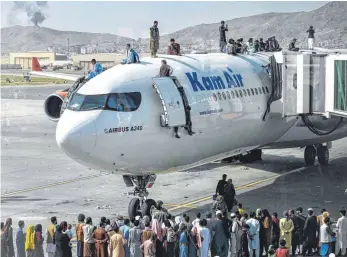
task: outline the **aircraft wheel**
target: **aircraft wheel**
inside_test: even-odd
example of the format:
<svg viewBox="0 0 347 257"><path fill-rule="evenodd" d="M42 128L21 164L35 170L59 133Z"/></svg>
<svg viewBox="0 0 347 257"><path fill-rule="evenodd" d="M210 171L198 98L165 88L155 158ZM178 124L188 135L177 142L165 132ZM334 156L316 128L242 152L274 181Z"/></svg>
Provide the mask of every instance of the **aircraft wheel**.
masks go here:
<svg viewBox="0 0 347 257"><path fill-rule="evenodd" d="M318 161L320 165L327 165L329 160L329 151L327 147L322 145L318 145L317 149L317 153Z"/></svg>
<svg viewBox="0 0 347 257"><path fill-rule="evenodd" d="M153 207L155 208L156 206L156 202L152 199L147 199L143 204L141 209L142 213L142 217L145 216L151 217L149 218L152 219L152 216L153 212L152 214Z"/></svg>
<svg viewBox="0 0 347 257"><path fill-rule="evenodd" d="M315 161L316 154L316 150L315 150L314 146L307 146L306 145L304 154L305 164L308 166L313 165Z"/></svg>
<svg viewBox="0 0 347 257"><path fill-rule="evenodd" d="M140 199L138 198L133 198L130 202L128 208L128 212L129 218L130 220L134 220L136 216L140 215L139 214L140 206Z"/></svg>

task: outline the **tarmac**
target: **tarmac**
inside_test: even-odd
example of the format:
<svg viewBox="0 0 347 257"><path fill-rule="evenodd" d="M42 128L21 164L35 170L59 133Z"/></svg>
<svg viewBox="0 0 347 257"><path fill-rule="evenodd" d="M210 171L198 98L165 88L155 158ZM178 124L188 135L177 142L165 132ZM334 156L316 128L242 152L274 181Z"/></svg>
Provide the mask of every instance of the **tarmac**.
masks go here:
<svg viewBox="0 0 347 257"><path fill-rule="evenodd" d="M58 147L55 141L55 124L44 115L43 102L46 97L57 90L66 88L66 84L57 86L17 87L1 87L1 222L10 216L13 220L13 226L16 230L18 220L24 220L26 224L41 223L45 229L51 216L57 216L59 223L64 220L74 225L80 212L93 218L94 224L98 224L101 215L113 220L118 214L127 216L127 208L132 196L127 194L132 189L126 188L121 176L106 174L82 166L66 156ZM305 167L303 157L303 149L263 150L263 161L246 165L238 163L226 164L215 162L184 172L157 175L157 180L150 192L150 197L156 200L162 200L169 211L176 216L186 212L193 219L197 212L204 214L210 210L217 183L224 173L232 179L237 191L237 200L242 203L248 213L258 208L268 209L270 213L275 212L282 216L283 211L301 206L305 210L311 206L318 214L321 208L326 208L335 220L339 217L337 212L341 206L347 207L347 173L346 169L347 159L347 138L333 142L330 152L330 164L323 167L317 164L311 167Z"/></svg>

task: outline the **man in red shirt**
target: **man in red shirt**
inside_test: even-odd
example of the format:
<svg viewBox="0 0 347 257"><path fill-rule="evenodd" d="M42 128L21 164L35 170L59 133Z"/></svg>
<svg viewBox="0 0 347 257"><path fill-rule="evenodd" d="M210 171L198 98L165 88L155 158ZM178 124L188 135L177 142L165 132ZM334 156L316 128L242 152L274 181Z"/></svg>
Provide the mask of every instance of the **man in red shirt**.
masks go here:
<svg viewBox="0 0 347 257"><path fill-rule="evenodd" d="M168 55L181 55L180 52L180 45L177 43L175 43L175 39L171 38L170 40L170 44L168 46Z"/></svg>

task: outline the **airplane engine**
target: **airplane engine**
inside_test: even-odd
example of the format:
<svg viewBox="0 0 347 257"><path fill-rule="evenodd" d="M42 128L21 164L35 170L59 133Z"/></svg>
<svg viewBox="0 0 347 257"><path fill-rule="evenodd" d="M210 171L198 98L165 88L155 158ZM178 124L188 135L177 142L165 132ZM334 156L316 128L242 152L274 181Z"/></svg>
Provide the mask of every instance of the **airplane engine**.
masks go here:
<svg viewBox="0 0 347 257"><path fill-rule="evenodd" d="M52 94L47 97L44 103L44 106L45 112L49 119L53 121L58 122L59 119L61 115L61 109L63 102L64 98L60 95L55 93L56 94Z"/></svg>

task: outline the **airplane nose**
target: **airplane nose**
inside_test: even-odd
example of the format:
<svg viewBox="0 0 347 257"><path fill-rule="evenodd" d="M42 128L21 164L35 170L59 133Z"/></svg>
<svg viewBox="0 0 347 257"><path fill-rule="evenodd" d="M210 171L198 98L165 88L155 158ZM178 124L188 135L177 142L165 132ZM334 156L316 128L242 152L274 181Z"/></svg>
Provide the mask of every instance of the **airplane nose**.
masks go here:
<svg viewBox="0 0 347 257"><path fill-rule="evenodd" d="M67 110L66 110L59 120L56 131L56 140L59 147L70 157L74 159L79 159L83 161L89 161L89 156L94 149L96 142L96 127L94 122L95 118L86 112L84 114Z"/></svg>

